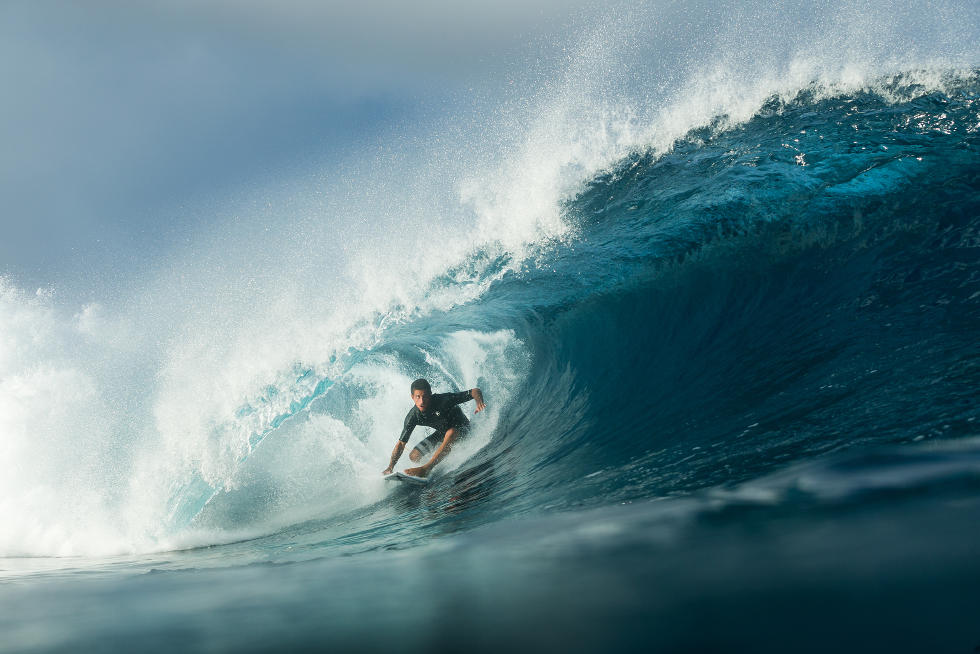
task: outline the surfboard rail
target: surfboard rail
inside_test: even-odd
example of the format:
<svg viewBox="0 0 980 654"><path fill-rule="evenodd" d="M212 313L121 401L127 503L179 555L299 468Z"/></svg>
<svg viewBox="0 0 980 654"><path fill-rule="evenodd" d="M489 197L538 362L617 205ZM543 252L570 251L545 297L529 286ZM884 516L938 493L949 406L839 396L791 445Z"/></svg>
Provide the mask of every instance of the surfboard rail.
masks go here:
<svg viewBox="0 0 980 654"><path fill-rule="evenodd" d="M405 472L399 471L384 476L385 481L396 481L414 484L417 485L424 485L428 483L430 479L406 474Z"/></svg>

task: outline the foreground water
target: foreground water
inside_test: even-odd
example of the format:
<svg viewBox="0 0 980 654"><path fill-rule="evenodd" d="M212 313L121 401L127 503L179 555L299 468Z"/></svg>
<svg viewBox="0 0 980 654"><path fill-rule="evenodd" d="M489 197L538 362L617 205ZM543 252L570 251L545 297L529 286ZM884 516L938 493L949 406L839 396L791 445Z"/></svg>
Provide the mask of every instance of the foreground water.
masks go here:
<svg viewBox="0 0 980 654"><path fill-rule="evenodd" d="M613 648L665 651L825 651L836 646L851 651L971 651L976 644L977 586L980 576L977 549L979 442L961 440L956 446L897 449L804 465L732 490L563 512L473 526L492 476L445 480L422 492L398 492L381 507L319 523L305 524L253 541L147 557L89 561L41 574L34 563L21 562L30 575L9 574L3 588L5 651L97 651L399 649L443 651L558 648L581 652ZM425 525L413 543L392 534L399 517Z"/></svg>
<svg viewBox="0 0 980 654"><path fill-rule="evenodd" d="M717 120L684 136L668 151L633 149L593 175L561 207L566 229L524 251L485 242L425 285L422 303L394 302L347 326L335 355L314 365L299 358L257 389L206 415L191 410L201 390L167 367L181 411L155 414L173 433L129 487L161 490L93 504L111 516L79 531L67 514L51 522L18 514L17 536L5 536L0 622L4 651L238 651L346 649L476 650L645 648L660 651L973 651L980 643L980 436L976 398L980 372L980 188L977 148L980 111L977 71L910 72L850 88L815 85L770 98L745 121ZM481 386L492 409L473 418L474 433L424 489L385 486L379 476L408 403L407 382L423 374L440 390ZM202 454L188 454L187 440L200 432ZM183 363L202 352L190 346L172 359ZM41 489L21 501L46 502ZM22 301L7 287L4 301Z"/></svg>

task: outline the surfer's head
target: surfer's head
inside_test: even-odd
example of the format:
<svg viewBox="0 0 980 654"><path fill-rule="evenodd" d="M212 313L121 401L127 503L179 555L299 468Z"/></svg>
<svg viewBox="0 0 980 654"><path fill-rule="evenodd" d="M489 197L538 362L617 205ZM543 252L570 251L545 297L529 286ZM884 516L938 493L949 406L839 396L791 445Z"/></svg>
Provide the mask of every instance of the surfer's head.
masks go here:
<svg viewBox="0 0 980 654"><path fill-rule="evenodd" d="M414 381L411 386L411 392L414 403L419 410L424 412L427 408L431 395L431 387L428 381L424 377Z"/></svg>

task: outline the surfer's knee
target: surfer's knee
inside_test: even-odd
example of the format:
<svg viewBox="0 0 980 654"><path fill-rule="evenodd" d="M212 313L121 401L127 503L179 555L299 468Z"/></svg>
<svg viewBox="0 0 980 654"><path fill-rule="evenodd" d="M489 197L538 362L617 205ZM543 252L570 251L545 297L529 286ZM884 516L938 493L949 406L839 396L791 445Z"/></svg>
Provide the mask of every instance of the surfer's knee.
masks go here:
<svg viewBox="0 0 980 654"><path fill-rule="evenodd" d="M410 460L414 462L418 462L421 458L421 452L417 448L413 448L409 455Z"/></svg>

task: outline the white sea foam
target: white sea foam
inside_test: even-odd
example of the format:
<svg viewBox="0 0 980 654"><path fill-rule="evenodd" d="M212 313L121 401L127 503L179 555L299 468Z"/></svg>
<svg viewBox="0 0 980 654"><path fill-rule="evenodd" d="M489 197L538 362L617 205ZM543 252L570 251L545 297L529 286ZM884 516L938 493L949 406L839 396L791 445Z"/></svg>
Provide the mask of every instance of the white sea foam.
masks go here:
<svg viewBox="0 0 980 654"><path fill-rule="evenodd" d="M3 466L0 482L0 553L7 555L73 554L79 551L111 551L119 546L117 503L121 482L125 479L126 452L115 448L121 422L112 401L118 387L100 380L100 362L113 356L112 339L95 330L90 320L77 321L59 309L50 292L24 293L0 278L0 460Z"/></svg>

